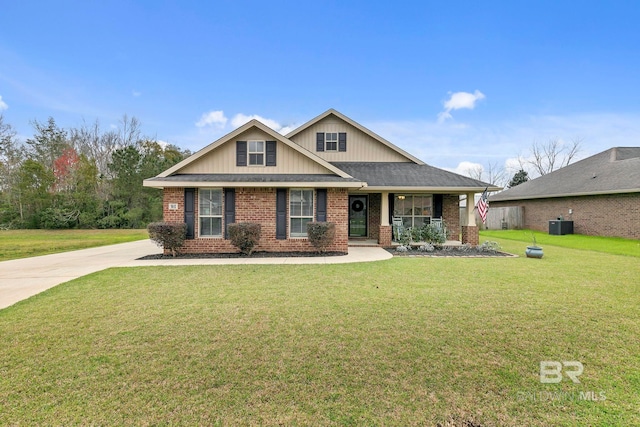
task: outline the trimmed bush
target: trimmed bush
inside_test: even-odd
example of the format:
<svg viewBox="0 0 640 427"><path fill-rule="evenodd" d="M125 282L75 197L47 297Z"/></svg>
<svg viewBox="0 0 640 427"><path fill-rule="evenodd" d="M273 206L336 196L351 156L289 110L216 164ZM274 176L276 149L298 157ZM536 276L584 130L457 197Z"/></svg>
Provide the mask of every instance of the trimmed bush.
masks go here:
<svg viewBox="0 0 640 427"><path fill-rule="evenodd" d="M446 242L446 236L445 232L442 227L440 227L434 224L425 224L421 229L421 233L422 241L433 244L442 244Z"/></svg>
<svg viewBox="0 0 640 427"><path fill-rule="evenodd" d="M183 245L186 238L187 227L187 223L177 223L155 222L149 224L147 228L150 239L156 243L159 246L166 250L170 250L173 256L175 257L179 250Z"/></svg>
<svg viewBox="0 0 640 427"><path fill-rule="evenodd" d="M307 233L309 242L314 246L319 253L324 253L328 247L333 244L335 237L335 224L331 222L307 222Z"/></svg>
<svg viewBox="0 0 640 427"><path fill-rule="evenodd" d="M232 223L228 225L228 231L230 242L243 253L250 256L255 246L258 244L261 236L261 225L257 223L252 223L245 222L241 223Z"/></svg>

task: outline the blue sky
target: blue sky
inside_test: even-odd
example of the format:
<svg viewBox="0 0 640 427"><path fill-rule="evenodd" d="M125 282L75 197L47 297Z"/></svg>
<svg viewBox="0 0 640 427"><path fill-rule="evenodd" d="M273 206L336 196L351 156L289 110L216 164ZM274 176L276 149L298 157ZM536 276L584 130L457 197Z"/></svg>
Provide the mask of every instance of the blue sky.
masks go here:
<svg viewBox="0 0 640 427"><path fill-rule="evenodd" d="M54 117L61 127L75 126L98 119L104 129L117 124L124 113L139 118L146 134L191 150L200 149L249 117L258 116L278 130L294 127L333 107L432 165L463 172L471 164L512 166L514 157L525 154L534 141L582 139L582 158L614 146L640 146L640 3L635 1L397 1L281 1L259 2L229 1L168 1L40 2L26 1L3 2L0 29L0 113L24 138L32 135L31 121Z"/></svg>

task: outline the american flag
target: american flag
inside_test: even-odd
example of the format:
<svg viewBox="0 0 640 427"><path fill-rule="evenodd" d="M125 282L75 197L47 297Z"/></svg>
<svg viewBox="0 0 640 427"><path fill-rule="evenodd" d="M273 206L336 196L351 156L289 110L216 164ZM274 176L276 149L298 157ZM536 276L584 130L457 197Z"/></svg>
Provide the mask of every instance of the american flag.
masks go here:
<svg viewBox="0 0 640 427"><path fill-rule="evenodd" d="M484 191L481 196L481 197L476 206L482 220L483 224L487 223L486 222L486 218L489 207L487 199L488 197L487 193L487 189L486 187Z"/></svg>

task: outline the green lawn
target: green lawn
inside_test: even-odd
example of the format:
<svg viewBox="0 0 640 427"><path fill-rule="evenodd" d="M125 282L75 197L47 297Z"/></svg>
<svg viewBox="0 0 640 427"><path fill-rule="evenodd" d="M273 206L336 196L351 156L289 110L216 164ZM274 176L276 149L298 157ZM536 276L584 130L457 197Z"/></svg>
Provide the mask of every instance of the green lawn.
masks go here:
<svg viewBox="0 0 640 427"><path fill-rule="evenodd" d="M474 259L446 258L396 258L385 262L341 265L269 265L127 268L111 269L66 283L0 312L0 425L69 424L126 425L355 425L576 426L640 425L640 307L637 258L564 248L545 244L543 259L512 258ZM539 377L540 361L579 361L585 366L578 385L565 378L560 384L542 384ZM506 251L522 254L526 244L500 239Z"/></svg>
<svg viewBox="0 0 640 427"><path fill-rule="evenodd" d="M614 254L635 256L640 258L640 240L636 239L627 239L612 237L604 237L580 235L576 234L566 235L551 235L536 231L534 233L538 246L544 246L549 245L602 252ZM532 244L532 235L530 230L484 230L480 232L481 241L490 240L497 238L520 241L528 244Z"/></svg>
<svg viewBox="0 0 640 427"><path fill-rule="evenodd" d="M43 255L67 251L147 239L149 234L146 229L126 229L122 230L0 230L0 261Z"/></svg>

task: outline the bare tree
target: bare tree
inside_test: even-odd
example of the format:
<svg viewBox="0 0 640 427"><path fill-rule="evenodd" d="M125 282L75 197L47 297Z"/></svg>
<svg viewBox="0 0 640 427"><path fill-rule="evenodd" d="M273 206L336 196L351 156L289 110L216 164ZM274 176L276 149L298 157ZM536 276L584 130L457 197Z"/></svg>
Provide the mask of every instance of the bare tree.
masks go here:
<svg viewBox="0 0 640 427"><path fill-rule="evenodd" d="M580 146L583 139L574 137L566 145L557 138L550 139L545 143L534 142L531 147L531 158L528 162L538 174L545 175L555 170L570 164L580 150Z"/></svg>
<svg viewBox="0 0 640 427"><path fill-rule="evenodd" d="M467 168L465 172L465 174L471 178L479 180L482 180L483 172L484 174L484 169L482 165L475 165L475 166Z"/></svg>
<svg viewBox="0 0 640 427"><path fill-rule="evenodd" d="M507 174L504 168L496 162L493 163L489 163L486 168L482 165L478 165L468 168L465 173L468 177L489 183L493 185L502 186L507 178Z"/></svg>
<svg viewBox="0 0 640 427"><path fill-rule="evenodd" d="M118 142L121 147L132 146L138 143L141 139L141 124L139 120L135 117L130 118L125 113L120 121L120 126L117 133L118 137Z"/></svg>
<svg viewBox="0 0 640 427"><path fill-rule="evenodd" d="M487 177L486 181L494 185L500 186L504 186L505 182L507 181L508 177L507 173L504 167L499 165L496 161L493 163L489 163L487 169Z"/></svg>

